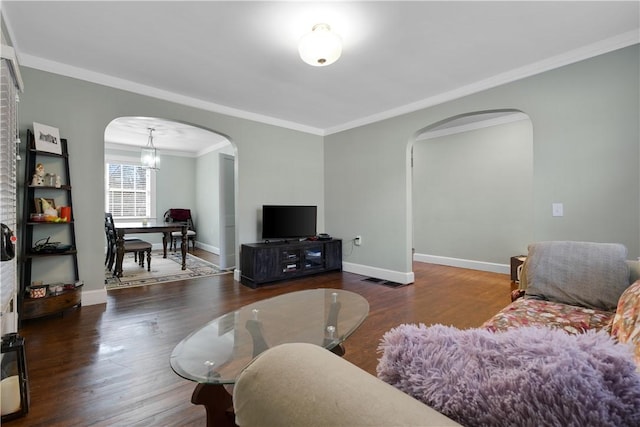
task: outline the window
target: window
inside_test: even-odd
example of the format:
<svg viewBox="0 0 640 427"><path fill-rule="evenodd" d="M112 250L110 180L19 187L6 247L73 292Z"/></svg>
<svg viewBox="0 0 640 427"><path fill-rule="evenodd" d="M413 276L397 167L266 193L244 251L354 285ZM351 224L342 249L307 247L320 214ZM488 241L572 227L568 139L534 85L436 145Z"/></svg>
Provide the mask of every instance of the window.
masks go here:
<svg viewBox="0 0 640 427"><path fill-rule="evenodd" d="M155 175L150 170L132 162L107 158L105 173L105 211L111 213L114 218L130 219L155 218Z"/></svg>
<svg viewBox="0 0 640 427"><path fill-rule="evenodd" d="M18 236L17 219L17 204L16 189L17 185L16 142L18 135L18 110L17 106L19 85L19 71L16 75L17 64L10 59L5 59L5 52L3 50L0 68L0 222L7 226ZM8 316L9 313L16 314L15 298L18 289L17 272L17 261L15 257L11 260L3 262L0 271L0 314L2 318L0 329L1 334L17 331L17 317ZM13 309L11 304L12 300L14 302Z"/></svg>

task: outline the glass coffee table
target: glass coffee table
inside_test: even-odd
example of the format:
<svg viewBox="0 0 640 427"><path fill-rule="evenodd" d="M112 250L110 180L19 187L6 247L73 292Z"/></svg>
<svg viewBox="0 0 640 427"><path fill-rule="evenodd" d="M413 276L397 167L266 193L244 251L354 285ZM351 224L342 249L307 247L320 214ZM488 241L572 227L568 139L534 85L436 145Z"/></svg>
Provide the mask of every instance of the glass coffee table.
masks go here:
<svg viewBox="0 0 640 427"><path fill-rule="evenodd" d="M314 289L288 293L247 305L213 320L183 339L174 349L170 358L171 368L181 377L198 383L191 399L192 403L205 405L207 413L207 425L233 425L231 396L224 386L233 384L240 373L256 356L271 347L286 343L301 342L319 345L340 355L344 354L343 342L362 324L369 312L369 305L366 299L355 293L338 289Z"/></svg>

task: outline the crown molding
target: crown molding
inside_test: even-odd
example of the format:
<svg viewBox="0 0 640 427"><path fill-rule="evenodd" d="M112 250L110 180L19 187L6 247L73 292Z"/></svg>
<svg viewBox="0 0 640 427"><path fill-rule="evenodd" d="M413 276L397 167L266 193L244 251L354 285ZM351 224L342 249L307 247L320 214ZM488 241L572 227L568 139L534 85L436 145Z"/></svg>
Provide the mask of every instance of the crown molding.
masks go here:
<svg viewBox="0 0 640 427"><path fill-rule="evenodd" d="M166 149L157 149L157 152L161 154L173 156L193 158L197 158L209 153L222 149L226 146L230 145L229 141L225 140L197 152ZM139 153L144 146L137 146L111 142L105 142L105 148L107 149L124 151L137 152Z"/></svg>
<svg viewBox="0 0 640 427"><path fill-rule="evenodd" d="M217 143L211 146L199 151L196 153L196 157L200 157L211 152L213 152L222 149L230 144L229 140L225 140Z"/></svg>
<svg viewBox="0 0 640 427"><path fill-rule="evenodd" d="M205 110L320 136L326 136L434 106L515 81L636 44L640 43L640 30L634 30L556 56L505 72L489 78L403 106L324 129L309 126L264 115L254 113L202 100L100 73L26 54L17 53L23 66L29 67L110 87Z"/></svg>
<svg viewBox="0 0 640 427"><path fill-rule="evenodd" d="M325 129L325 135L329 135L417 111L457 99L535 75L620 49L640 43L640 30L634 30L558 55L521 67L494 76L423 100L353 121L334 127Z"/></svg>
<svg viewBox="0 0 640 427"><path fill-rule="evenodd" d="M511 123L530 119L528 115L524 113L514 113L516 112L499 117L480 121L457 126L455 126L439 130L427 131L423 133L416 138L416 141L421 141L467 132Z"/></svg>
<svg viewBox="0 0 640 427"><path fill-rule="evenodd" d="M28 67L102 85L188 106L217 113L272 125L316 135L323 136L323 130L293 122L242 110L198 99L112 76L27 54L20 55L22 65Z"/></svg>
<svg viewBox="0 0 640 427"><path fill-rule="evenodd" d="M104 142L105 149L124 151L129 152L133 152L140 153L141 149L145 148L145 146L132 145L120 144L121 143ZM186 151L173 150L163 149L156 149L157 153L161 155L168 155L173 156L194 158L198 157L197 153Z"/></svg>

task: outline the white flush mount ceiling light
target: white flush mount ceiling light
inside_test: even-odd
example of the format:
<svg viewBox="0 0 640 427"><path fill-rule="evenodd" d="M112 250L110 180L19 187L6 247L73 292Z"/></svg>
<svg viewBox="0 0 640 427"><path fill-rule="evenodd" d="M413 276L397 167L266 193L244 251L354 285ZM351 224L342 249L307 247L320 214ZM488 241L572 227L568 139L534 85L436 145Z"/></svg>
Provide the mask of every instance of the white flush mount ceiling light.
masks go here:
<svg viewBox="0 0 640 427"><path fill-rule="evenodd" d="M342 42L340 37L332 31L328 24L321 23L313 26L311 32L302 37L299 43L299 54L303 61L312 66L326 66L332 64L340 57L342 50Z"/></svg>

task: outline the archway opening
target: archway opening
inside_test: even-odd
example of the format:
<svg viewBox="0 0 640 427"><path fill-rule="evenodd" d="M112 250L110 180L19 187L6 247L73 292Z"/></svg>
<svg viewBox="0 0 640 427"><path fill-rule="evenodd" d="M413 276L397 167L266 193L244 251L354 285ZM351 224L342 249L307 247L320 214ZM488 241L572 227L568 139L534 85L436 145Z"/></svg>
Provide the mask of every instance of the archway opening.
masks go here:
<svg viewBox="0 0 640 427"><path fill-rule="evenodd" d="M519 110L505 109L467 113L445 119L417 131L410 147L412 166L410 179L412 260L504 273L508 273L508 261L511 256L521 254L533 237L533 128L529 116Z"/></svg>
<svg viewBox="0 0 640 427"><path fill-rule="evenodd" d="M236 239L235 203L237 190L236 179L236 161L237 149L229 137L213 130L192 124L154 117L121 117L113 120L105 129L105 163L141 165L141 149L148 144L149 129L153 129L153 143L160 159L160 168L149 172L151 182L149 200L144 200L149 217L160 220L169 208L186 208L191 209L197 233L195 246L218 256L216 263L223 269L233 268L236 264ZM109 168L105 168L105 210L109 209ZM155 245L161 245L161 235L155 236L148 235L144 238Z"/></svg>

